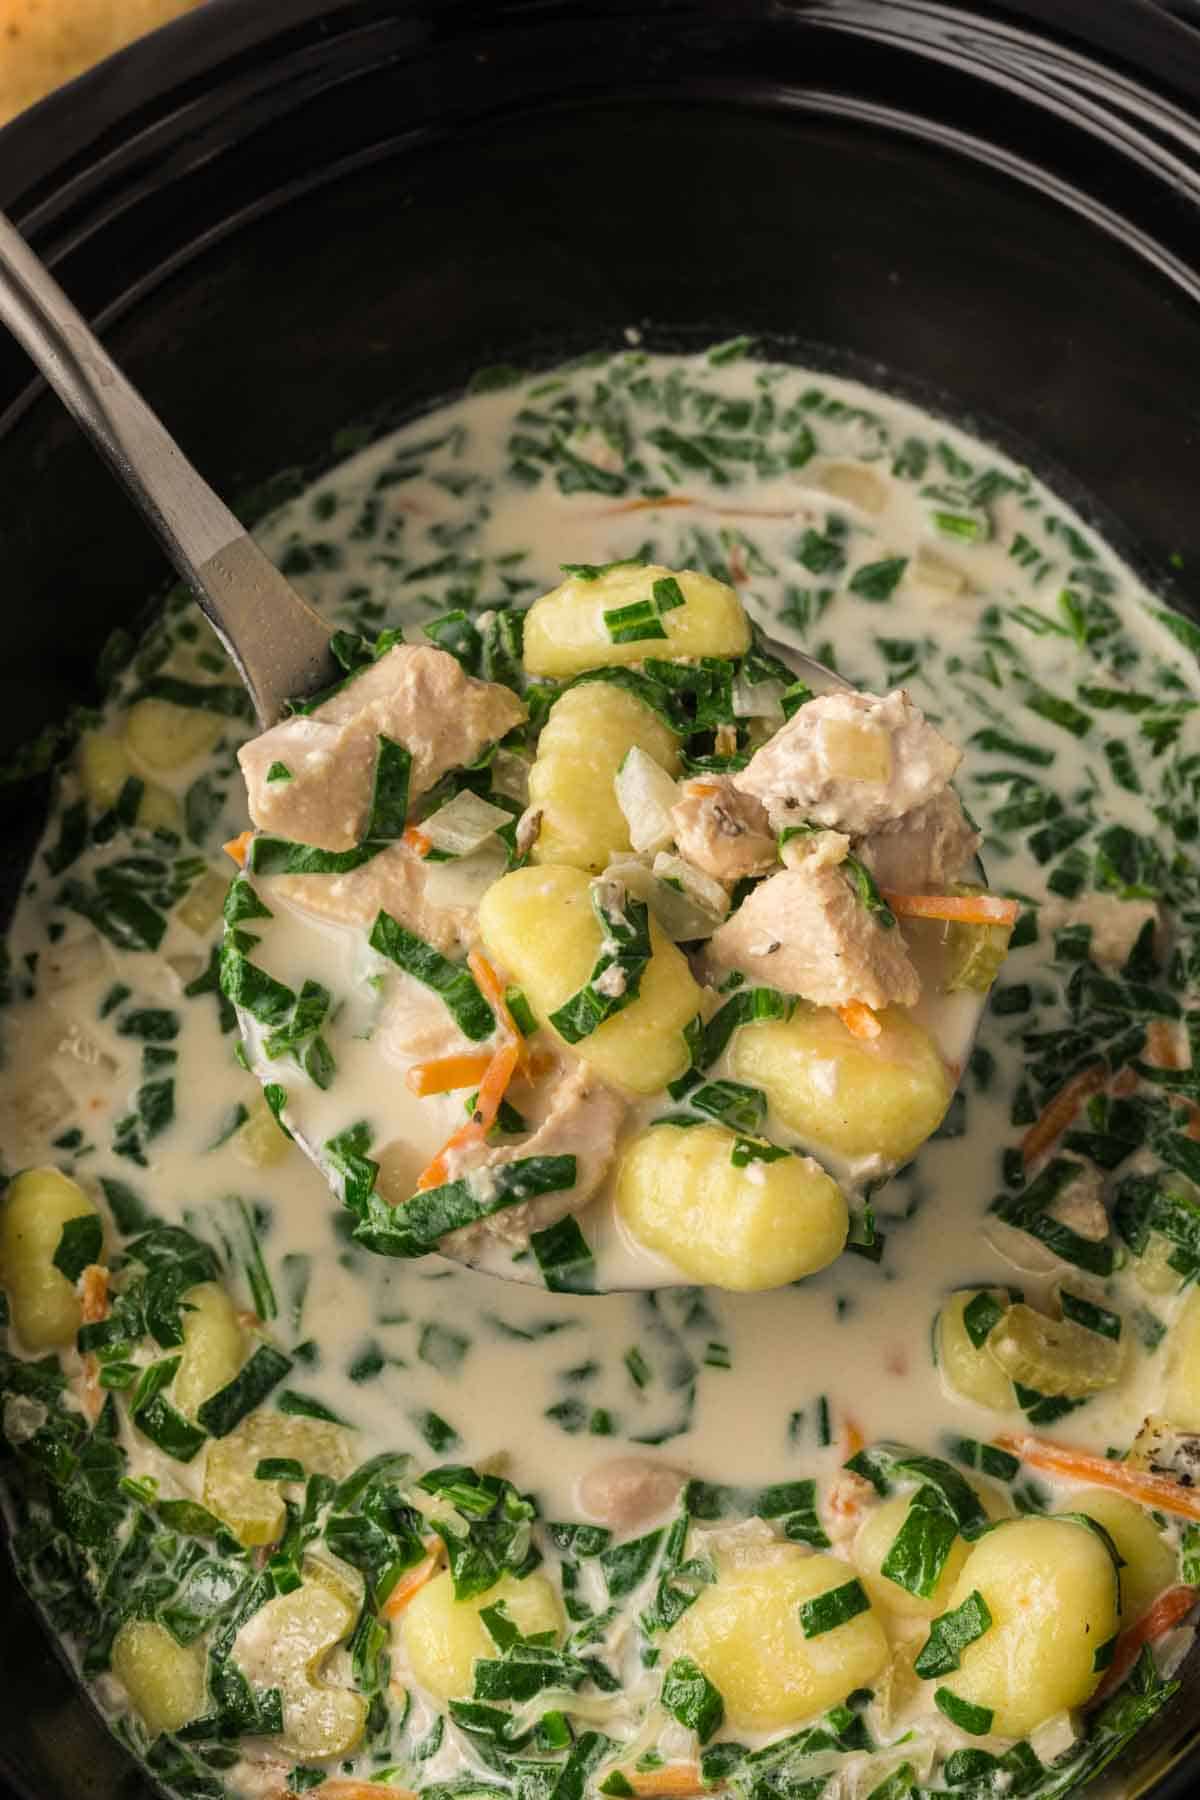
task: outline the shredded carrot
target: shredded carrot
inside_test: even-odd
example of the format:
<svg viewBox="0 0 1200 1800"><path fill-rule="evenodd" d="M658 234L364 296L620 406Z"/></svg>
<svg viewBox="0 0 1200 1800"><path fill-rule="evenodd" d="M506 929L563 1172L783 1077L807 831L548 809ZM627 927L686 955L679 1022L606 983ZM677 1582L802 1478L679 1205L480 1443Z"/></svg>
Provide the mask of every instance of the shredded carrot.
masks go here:
<svg viewBox="0 0 1200 1800"><path fill-rule="evenodd" d="M414 1791L386 1782L377 1782L349 1777L330 1777L320 1784L330 1800L418 1800Z"/></svg>
<svg viewBox="0 0 1200 1800"><path fill-rule="evenodd" d="M250 842L254 835L253 830L247 830L236 837L226 842L222 847L225 852L240 867L244 867Z"/></svg>
<svg viewBox="0 0 1200 1800"><path fill-rule="evenodd" d="M431 839L415 825L409 825L401 836L403 844L422 858L426 856L433 846Z"/></svg>
<svg viewBox="0 0 1200 1800"><path fill-rule="evenodd" d="M718 795L722 791L717 783L703 781L694 781L687 783L684 791L689 797L706 798Z"/></svg>
<svg viewBox="0 0 1200 1800"><path fill-rule="evenodd" d="M1147 1030L1144 1054L1145 1063L1164 1070L1178 1070L1189 1066L1190 1058L1177 1026L1165 1019L1154 1019ZM1200 1141L1200 1106L1177 1094L1172 1100L1187 1115L1183 1133L1193 1141Z"/></svg>
<svg viewBox="0 0 1200 1800"><path fill-rule="evenodd" d="M844 1422L843 1437L843 1460L847 1461L864 1448L866 1440L862 1431L854 1419L849 1417Z"/></svg>
<svg viewBox="0 0 1200 1800"><path fill-rule="evenodd" d="M89 1264L82 1272L80 1279L80 1289L82 1304L82 1324L98 1323L106 1317L109 1309L108 1290L108 1269L98 1264Z"/></svg>
<svg viewBox="0 0 1200 1800"><path fill-rule="evenodd" d="M588 518L615 516L639 511L693 507L704 513L720 516L791 520L795 518L794 508L761 508L738 505L721 506L684 495L669 495L658 498L641 498L621 502L615 506L588 510L587 514L575 515Z"/></svg>
<svg viewBox="0 0 1200 1800"><path fill-rule="evenodd" d="M520 1040L511 1040L503 1045L495 1054L481 1082L473 1118L478 1124L484 1134L494 1122L505 1093L518 1065L520 1057Z"/></svg>
<svg viewBox="0 0 1200 1800"><path fill-rule="evenodd" d="M523 1044L523 1039L507 1005L504 985L495 969L480 949L474 948L468 954L468 966L478 986L496 1014L499 1025L508 1034Z"/></svg>
<svg viewBox="0 0 1200 1800"><path fill-rule="evenodd" d="M79 1289L81 1300L81 1324L93 1324L105 1319L109 1310L108 1269L98 1263L85 1266L79 1279ZM88 1352L83 1359L84 1374L82 1402L86 1415L93 1420L97 1417L103 1404L99 1380L99 1363L95 1354Z"/></svg>
<svg viewBox="0 0 1200 1800"><path fill-rule="evenodd" d="M616 506L600 509L598 515L602 517L621 515L631 512L672 508L688 507L697 504L687 496L675 495L666 495L658 498L640 498L622 502Z"/></svg>
<svg viewBox="0 0 1200 1800"><path fill-rule="evenodd" d="M442 1149L418 1175L415 1186L417 1192L444 1185L448 1174L448 1157L451 1152L476 1141L482 1136L473 1119L452 1135Z"/></svg>
<svg viewBox="0 0 1200 1800"><path fill-rule="evenodd" d="M1135 1091L1140 1081L1136 1071L1126 1066L1118 1072L1109 1086L1109 1092L1112 1097L1119 1098L1127 1097Z"/></svg>
<svg viewBox="0 0 1200 1800"><path fill-rule="evenodd" d="M874 1492L870 1484L852 1471L843 1470L830 1484L826 1497L826 1507L831 1535L843 1537L858 1524Z"/></svg>
<svg viewBox="0 0 1200 1800"><path fill-rule="evenodd" d="M506 1002L504 985L495 969L479 949L470 951L467 962L474 979L495 1012L502 1040L477 1077L474 1072L469 1079L479 1079L479 1088L471 1118L451 1136L442 1149L416 1179L418 1192L441 1184L447 1179L449 1154L482 1140L495 1120L506 1091L518 1071L529 1073L544 1072L539 1059L531 1058L525 1038L520 1033ZM441 1064L416 1065L409 1078L422 1068L426 1071L456 1063L460 1074L471 1058L466 1057L442 1059ZM413 1089L426 1094L446 1089L429 1086ZM444 1087L468 1084L447 1080ZM479 1069L477 1058L473 1068Z"/></svg>
<svg viewBox="0 0 1200 1800"><path fill-rule="evenodd" d="M969 896L915 895L885 890L883 896L891 910L898 916L960 922L972 924L1014 926L1021 907L1017 901L986 894Z"/></svg>
<svg viewBox="0 0 1200 1800"><path fill-rule="evenodd" d="M1030 1165L1046 1152L1069 1126L1087 1100L1104 1088L1108 1078L1107 1065L1101 1060L1078 1072L1052 1098L1025 1134L1020 1148L1025 1165Z"/></svg>
<svg viewBox="0 0 1200 1800"><path fill-rule="evenodd" d="M1120 1634L1111 1663L1094 1697L1096 1702L1108 1697L1126 1678L1144 1647L1158 1642L1181 1623L1193 1609L1200 1598L1200 1592L1195 1587L1180 1585L1165 1590L1142 1617Z"/></svg>
<svg viewBox="0 0 1200 1800"><path fill-rule="evenodd" d="M483 1079L492 1060L491 1052L462 1053L415 1063L406 1071L405 1080L410 1090L419 1097L451 1091L476 1085Z"/></svg>
<svg viewBox="0 0 1200 1800"><path fill-rule="evenodd" d="M1147 1031L1144 1059L1147 1063L1158 1068L1172 1070L1186 1067L1186 1061L1177 1031L1168 1020L1159 1018L1151 1021Z"/></svg>
<svg viewBox="0 0 1200 1800"><path fill-rule="evenodd" d="M494 1122L501 1102L520 1061L522 1041L517 1037L506 1041L491 1059L481 1082L474 1112L469 1120L453 1134L438 1154L417 1178L416 1187L419 1192L440 1185L447 1179L449 1154L482 1140Z"/></svg>
<svg viewBox="0 0 1200 1800"><path fill-rule="evenodd" d="M830 1484L826 1496L826 1509L829 1517L831 1535L841 1536L858 1523L872 1490L864 1479L852 1471L842 1469ZM841 1433L842 1460L846 1462L863 1448L866 1440L856 1421L848 1415L844 1420Z"/></svg>
<svg viewBox="0 0 1200 1800"><path fill-rule="evenodd" d="M482 1136L473 1119L452 1135L442 1149L418 1175L415 1186L417 1192L444 1185L449 1171L448 1157L451 1152L476 1141Z"/></svg>
<svg viewBox="0 0 1200 1800"><path fill-rule="evenodd" d="M507 1004L505 984L482 951L475 947L468 955L468 965L481 991L495 1012L500 1029L516 1039L520 1053L518 1067L521 1072L530 1076L547 1072L554 1064L554 1059L530 1051L527 1041L520 1031Z"/></svg>
<svg viewBox="0 0 1200 1800"><path fill-rule="evenodd" d="M854 1000L836 1008L837 1014L849 1032L857 1038L867 1040L876 1038L881 1034L882 1026L874 1010L863 1002Z"/></svg>
<svg viewBox="0 0 1200 1800"><path fill-rule="evenodd" d="M621 1772L637 1797L671 1797L680 1800L687 1796L702 1795L712 1791L705 1786L699 1766L695 1763L679 1763L648 1771L625 1770Z"/></svg>
<svg viewBox="0 0 1200 1800"><path fill-rule="evenodd" d="M444 1560L444 1549L439 1540L434 1540L437 1544L421 1562L405 1572L395 1585L381 1609L382 1616L390 1619L395 1617L407 1607L418 1592L429 1582Z"/></svg>
<svg viewBox="0 0 1200 1800"><path fill-rule="evenodd" d="M1032 1435L1002 1434L995 1441L997 1445L1034 1467L1062 1477L1115 1491L1143 1506L1200 1521L1200 1490L1183 1487L1168 1477Z"/></svg>
<svg viewBox="0 0 1200 1800"><path fill-rule="evenodd" d="M794 508L761 508L739 505L721 506L701 501L693 501L699 510L721 516L745 517L769 519L781 519L794 520L796 516Z"/></svg>

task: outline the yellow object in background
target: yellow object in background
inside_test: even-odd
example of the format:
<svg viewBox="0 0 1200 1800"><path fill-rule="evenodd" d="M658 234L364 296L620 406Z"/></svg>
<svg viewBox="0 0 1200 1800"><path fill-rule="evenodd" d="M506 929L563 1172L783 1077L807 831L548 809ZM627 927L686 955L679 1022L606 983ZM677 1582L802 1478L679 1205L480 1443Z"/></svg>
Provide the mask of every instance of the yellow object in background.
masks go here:
<svg viewBox="0 0 1200 1800"><path fill-rule="evenodd" d="M127 44L196 5L198 0L0 0L0 126L60 85Z"/></svg>

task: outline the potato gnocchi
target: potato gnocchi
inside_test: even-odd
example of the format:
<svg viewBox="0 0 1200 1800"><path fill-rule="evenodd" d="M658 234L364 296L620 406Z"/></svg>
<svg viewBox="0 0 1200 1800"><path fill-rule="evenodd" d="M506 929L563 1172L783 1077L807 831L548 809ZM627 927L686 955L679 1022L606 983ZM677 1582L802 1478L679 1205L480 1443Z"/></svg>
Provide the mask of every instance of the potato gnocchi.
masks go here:
<svg viewBox="0 0 1200 1800"><path fill-rule="evenodd" d="M779 1731L812 1721L881 1674L889 1655L886 1636L870 1605L859 1606L843 1621L815 1633L805 1623L807 1609L855 1584L852 1567L829 1556L795 1554L783 1561L718 1568L715 1581L705 1587L672 1632L671 1651L690 1656L723 1694L728 1722L737 1731Z"/></svg>
<svg viewBox="0 0 1200 1800"><path fill-rule="evenodd" d="M463 1699L473 1695L477 1662L494 1657L498 1645L480 1616L484 1609L501 1606L507 1621L525 1638L536 1637L552 1649L562 1642L564 1622L562 1605L550 1581L536 1573L519 1580L505 1574L482 1594L457 1598L452 1574L447 1570L435 1575L414 1597L400 1617L399 1638L409 1666L423 1688L441 1700Z"/></svg>
<svg viewBox="0 0 1200 1800"><path fill-rule="evenodd" d="M629 823L619 804L615 787L617 773L630 750L640 750L672 777L679 772L679 739L639 697L605 681L566 690L551 708L528 773L529 804L538 827L531 854L535 864L581 868L599 874L631 850Z"/></svg>
<svg viewBox="0 0 1200 1800"><path fill-rule="evenodd" d="M848 1231L848 1212L841 1190L810 1158L788 1157L767 1161L744 1157L737 1134L722 1127L699 1124L688 1129L668 1124L651 1127L624 1149L617 1176L618 1214L636 1240L658 1251L694 1279L748 1291L778 1286L827 1266L841 1253Z"/></svg>
<svg viewBox="0 0 1200 1800"><path fill-rule="evenodd" d="M1082 1706L1098 1688L1105 1665L1103 1653L1116 1637L1120 1588L1116 1560L1102 1538L1074 1520L1036 1519L1003 1523L979 1543L963 1565L950 1599L950 1612L965 1604L973 1593L981 1596L991 1621L986 1630L962 1651L959 1667L946 1673L943 1683L955 1699L990 1716L975 1734L1017 1739L1026 1736L1058 1713Z"/></svg>
<svg viewBox="0 0 1200 1800"><path fill-rule="evenodd" d="M615 565L597 575L572 573L560 585L534 602L524 620L524 662L531 676L564 680L593 669L643 663L649 643L656 648L660 640L666 658L738 658L751 647L751 627L732 586L695 569L681 571L636 561ZM650 623L613 625L613 615L641 605L653 610ZM672 589L664 606L661 590Z"/></svg>
<svg viewBox="0 0 1200 1800"><path fill-rule="evenodd" d="M82 1301L75 1281L59 1267L58 1253L65 1229L78 1220L100 1222L98 1209L80 1186L53 1167L24 1170L9 1186L0 1203L0 1276L7 1294L12 1325L22 1346L31 1353L72 1345L82 1322Z"/></svg>
<svg viewBox="0 0 1200 1800"><path fill-rule="evenodd" d="M579 1044L578 1054L602 1076L637 1093L654 1094L685 1073L690 1063L685 1032L700 1013L701 993L684 956L652 921L647 924L650 949L635 1000L612 1014L583 1039L564 1037L553 1016L587 983L604 947L604 926L596 916L586 875L572 868L530 869L504 876L484 895L479 912L480 935L488 953L517 978L535 1019L564 1042Z"/></svg>

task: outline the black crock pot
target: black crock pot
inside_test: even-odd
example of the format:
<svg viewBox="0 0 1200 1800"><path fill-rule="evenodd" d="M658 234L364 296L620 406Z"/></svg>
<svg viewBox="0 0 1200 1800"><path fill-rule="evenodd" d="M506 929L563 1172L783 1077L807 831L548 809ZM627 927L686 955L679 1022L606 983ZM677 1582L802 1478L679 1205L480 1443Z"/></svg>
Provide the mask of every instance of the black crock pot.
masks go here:
<svg viewBox="0 0 1200 1800"><path fill-rule="evenodd" d="M738 332L913 394L1023 454L1114 536L1163 594L1196 611L1192 574L1200 553L1200 17L1196 0L1017 0L978 11L942 0L215 0L78 81L0 132L0 202L18 221L206 474L249 513L333 456L339 428L414 411L489 361L544 362L642 330L648 344L681 348ZM166 575L152 541L10 343L0 341L0 755L92 693L98 651L113 624L135 617ZM5 1563L0 1573L0 1770L26 1800L132 1793L144 1783L68 1679ZM1193 1657L1179 1698L1100 1791L1181 1800L1200 1791L1200 1658ZM1 901L12 902L46 802L45 780L0 788Z"/></svg>

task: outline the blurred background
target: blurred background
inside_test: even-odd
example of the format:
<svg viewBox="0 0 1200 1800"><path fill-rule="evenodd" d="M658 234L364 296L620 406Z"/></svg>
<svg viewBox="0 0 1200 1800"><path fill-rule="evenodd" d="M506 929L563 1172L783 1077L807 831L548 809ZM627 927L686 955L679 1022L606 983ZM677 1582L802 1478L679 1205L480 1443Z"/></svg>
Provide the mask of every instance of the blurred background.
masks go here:
<svg viewBox="0 0 1200 1800"><path fill-rule="evenodd" d="M138 37L198 4L198 0L0 0L0 126L44 96L47 92Z"/></svg>

